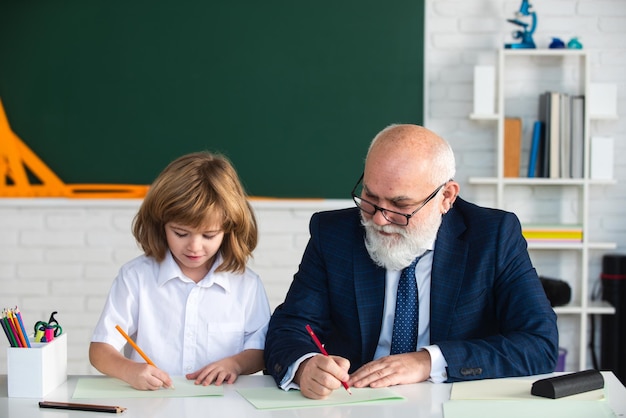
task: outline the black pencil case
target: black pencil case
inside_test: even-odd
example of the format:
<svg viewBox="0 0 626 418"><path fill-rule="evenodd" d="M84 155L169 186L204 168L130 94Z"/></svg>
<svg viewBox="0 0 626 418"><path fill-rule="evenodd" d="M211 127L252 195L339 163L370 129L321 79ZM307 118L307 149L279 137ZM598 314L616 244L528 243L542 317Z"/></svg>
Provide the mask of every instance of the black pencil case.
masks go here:
<svg viewBox="0 0 626 418"><path fill-rule="evenodd" d="M590 391L600 389L604 387L604 379L600 372L596 370L586 370L569 374L538 380L533 383L531 391L532 395L555 399L576 394Z"/></svg>

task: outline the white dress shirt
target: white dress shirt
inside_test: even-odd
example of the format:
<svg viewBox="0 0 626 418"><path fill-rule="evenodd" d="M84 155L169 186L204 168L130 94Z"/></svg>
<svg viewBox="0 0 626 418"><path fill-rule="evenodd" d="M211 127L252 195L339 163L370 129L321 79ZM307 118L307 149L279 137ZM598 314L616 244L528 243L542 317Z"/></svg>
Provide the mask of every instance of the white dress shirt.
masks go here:
<svg viewBox="0 0 626 418"><path fill-rule="evenodd" d="M437 345L430 345L430 297L433 251L428 251L417 263L415 271L415 278L417 282L419 306L418 336L416 350L426 349L431 355L431 369L430 380L436 383L444 382L447 378L446 368L447 364L441 351ZM390 354L394 320L395 319L396 297L401 271L386 270L385 289L385 297L381 332L374 356L374 360Z"/></svg>
<svg viewBox="0 0 626 418"><path fill-rule="evenodd" d="M224 272L215 273L215 269L224 261L219 253L212 268L200 282L196 283L185 276L168 251L163 262L157 263L154 258L142 255L125 264L114 281L104 308L93 334L92 341L108 343L120 351L127 342L116 329L116 324L125 330L156 366L173 376L182 376L200 369L210 363L238 353L246 349L263 349L268 324L271 313L266 293L259 276L248 268L243 274ZM125 350L126 356L138 362L145 362L140 355L127 346Z"/></svg>

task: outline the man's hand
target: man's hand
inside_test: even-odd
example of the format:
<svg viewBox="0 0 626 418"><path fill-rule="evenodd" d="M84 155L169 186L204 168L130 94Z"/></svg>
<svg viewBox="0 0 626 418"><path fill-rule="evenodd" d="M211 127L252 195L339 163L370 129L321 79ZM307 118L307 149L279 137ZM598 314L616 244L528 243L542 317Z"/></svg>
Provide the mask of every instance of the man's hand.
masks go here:
<svg viewBox="0 0 626 418"><path fill-rule="evenodd" d="M353 387L358 388L369 386L373 388L386 387L401 384L417 383L426 380L430 377L431 365L430 355L426 349L421 351L387 356L368 363L364 365L351 375L348 384Z"/></svg>
<svg viewBox="0 0 626 418"><path fill-rule="evenodd" d="M323 399L329 396L335 390L342 386L342 381L346 381L350 378L348 372L350 365L349 361L344 358L336 356L330 356L316 355L301 363L294 377L294 382L300 386L301 393L307 398L316 399Z"/></svg>

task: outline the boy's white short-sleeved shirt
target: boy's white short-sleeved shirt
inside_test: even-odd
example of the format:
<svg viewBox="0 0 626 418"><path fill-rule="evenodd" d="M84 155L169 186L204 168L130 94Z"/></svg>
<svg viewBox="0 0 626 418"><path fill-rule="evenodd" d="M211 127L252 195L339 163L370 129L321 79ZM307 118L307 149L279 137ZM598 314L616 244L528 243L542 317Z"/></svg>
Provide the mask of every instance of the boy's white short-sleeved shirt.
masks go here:
<svg viewBox="0 0 626 418"><path fill-rule="evenodd" d="M159 263L152 257L140 256L123 265L113 283L103 311L92 336L92 342L105 342L120 350L127 344L126 339L114 328L117 324L130 335L155 365L172 376L182 376L200 369L213 362L238 353L246 349L263 349L268 324L271 315L267 296L259 276L248 268L241 274L214 271L224 261L219 253L211 270L200 282L196 283L184 275L168 250L165 260ZM139 362L144 362L143 358L128 345L124 351L127 357Z"/></svg>

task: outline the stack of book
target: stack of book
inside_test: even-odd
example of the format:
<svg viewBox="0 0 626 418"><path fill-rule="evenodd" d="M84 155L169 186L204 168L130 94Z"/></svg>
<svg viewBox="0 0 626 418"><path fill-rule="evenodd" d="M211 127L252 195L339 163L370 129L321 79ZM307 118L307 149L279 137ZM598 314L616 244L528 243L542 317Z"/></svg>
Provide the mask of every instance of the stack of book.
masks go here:
<svg viewBox="0 0 626 418"><path fill-rule="evenodd" d="M528 177L563 178L583 178L584 122L584 96L550 91L540 94L538 118L534 125L529 157Z"/></svg>
<svg viewBox="0 0 626 418"><path fill-rule="evenodd" d="M573 225L535 224L530 225L522 225L522 233L527 242L542 243L578 243L582 242L583 236L582 226L577 224Z"/></svg>

